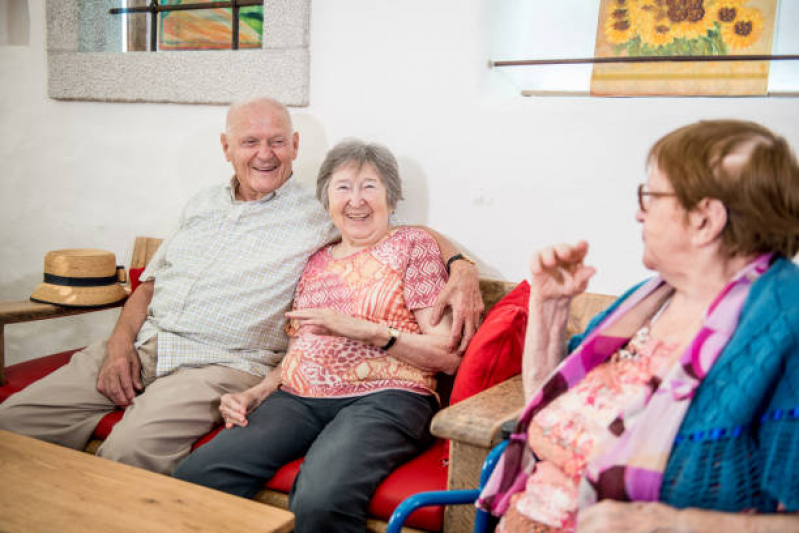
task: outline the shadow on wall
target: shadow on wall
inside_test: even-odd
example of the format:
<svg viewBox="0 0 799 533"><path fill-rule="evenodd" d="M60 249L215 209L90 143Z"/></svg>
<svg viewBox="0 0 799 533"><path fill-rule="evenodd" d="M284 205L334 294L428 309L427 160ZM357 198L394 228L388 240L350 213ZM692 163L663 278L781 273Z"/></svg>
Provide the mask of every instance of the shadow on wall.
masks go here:
<svg viewBox="0 0 799 533"><path fill-rule="evenodd" d="M294 177L300 185L310 191L315 192L317 174L328 151L332 147L324 127L318 119L307 113L291 113L295 129L299 134L299 154L294 164ZM428 221L429 201L427 178L421 167L414 159L399 156L391 146L386 146L397 156L403 187L403 193L404 199L398 205L397 212L399 216L409 224L424 225ZM372 142L372 139L362 138L363 142Z"/></svg>
<svg viewBox="0 0 799 533"><path fill-rule="evenodd" d="M299 132L299 154L294 164L294 177L300 185L310 191L315 192L317 174L326 154L330 147L326 132L321 122L310 114L293 112L292 119L295 131Z"/></svg>
<svg viewBox="0 0 799 533"><path fill-rule="evenodd" d="M398 162L403 189L403 199L398 204L396 209L398 217L412 225L426 225L429 217L429 193L427 177L420 166L415 160L404 157L398 157Z"/></svg>
<svg viewBox="0 0 799 533"><path fill-rule="evenodd" d="M29 46L30 24L30 20L28 0L0 0L0 46Z"/></svg>

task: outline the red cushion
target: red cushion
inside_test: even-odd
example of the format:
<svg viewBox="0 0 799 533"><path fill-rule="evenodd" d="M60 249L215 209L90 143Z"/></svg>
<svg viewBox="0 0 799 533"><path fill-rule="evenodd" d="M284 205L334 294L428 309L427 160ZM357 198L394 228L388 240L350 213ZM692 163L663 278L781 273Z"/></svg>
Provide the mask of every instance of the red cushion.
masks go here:
<svg viewBox="0 0 799 533"><path fill-rule="evenodd" d="M52 355L35 359L9 366L5 370L6 384L0 387L0 404L4 401L11 395L23 389L35 381L51 373L67 363L73 354L78 349L67 351Z"/></svg>
<svg viewBox="0 0 799 533"><path fill-rule="evenodd" d="M270 480L266 484L266 488L286 493L290 492L291 488L298 473L300 466L304 459L304 457L290 462L280 468Z"/></svg>
<svg viewBox="0 0 799 533"><path fill-rule="evenodd" d="M526 281L521 283L491 309L469 345L456 375L449 404L454 404L496 384L500 383L521 372L521 363L527 319L527 302L529 298L529 285Z"/></svg>
<svg viewBox="0 0 799 533"><path fill-rule="evenodd" d="M369 514L387 521L397 506L405 499L414 494L425 491L437 491L446 490L448 466L446 460L446 441L438 439L432 446L420 455L397 468L379 486L370 504ZM412 513L405 522L405 526L434 531L438 531L442 529L444 510L444 506L427 506L419 509Z"/></svg>
<svg viewBox="0 0 799 533"><path fill-rule="evenodd" d="M93 437L98 439L105 440L109 435L111 431L116 424L122 417L125 409L117 408L117 409L109 413L102 418L94 430Z"/></svg>
<svg viewBox="0 0 799 533"><path fill-rule="evenodd" d="M140 275L144 272L145 268L129 268L129 279L131 288L131 292L136 290L135 289L139 286L140 282Z"/></svg>
<svg viewBox="0 0 799 533"><path fill-rule="evenodd" d="M387 521L397 506L406 498L419 492L445 490L447 481L447 460L446 441L439 439L428 449L420 455L396 469L379 486L370 504L369 514ZM444 506L432 506L420 509L411 514L406 522L407 526L436 531L442 529ZM285 493L290 491L304 457L284 465L266 484L266 488ZM220 426L196 442L194 448L201 446L215 437L224 428Z"/></svg>

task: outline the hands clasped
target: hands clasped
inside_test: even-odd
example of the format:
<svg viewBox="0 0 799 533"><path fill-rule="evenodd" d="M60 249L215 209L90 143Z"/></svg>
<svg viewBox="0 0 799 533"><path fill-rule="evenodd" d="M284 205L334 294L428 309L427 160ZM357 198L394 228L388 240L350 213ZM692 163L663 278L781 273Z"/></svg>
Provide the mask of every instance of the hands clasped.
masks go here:
<svg viewBox="0 0 799 533"><path fill-rule="evenodd" d="M226 430L235 426L240 426L244 427L248 425L247 415L260 404L261 400L252 388L240 393L229 393L222 396L220 402L220 413L225 423Z"/></svg>

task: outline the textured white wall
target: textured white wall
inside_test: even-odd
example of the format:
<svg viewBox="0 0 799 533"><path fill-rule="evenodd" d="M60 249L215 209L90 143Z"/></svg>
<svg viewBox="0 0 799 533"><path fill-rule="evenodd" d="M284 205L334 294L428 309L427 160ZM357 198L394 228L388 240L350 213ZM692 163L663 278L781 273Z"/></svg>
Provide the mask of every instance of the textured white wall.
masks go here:
<svg viewBox="0 0 799 533"><path fill-rule="evenodd" d="M311 106L293 111L302 138L297 178L310 184L327 148L345 136L355 136L387 144L399 158L407 189L401 212L409 221L427 224L447 234L474 256L487 276L517 281L524 277L530 252L551 242L587 238L591 244L590 262L599 268L589 290L614 294L647 274L640 264L640 232L634 220L636 184L644 179L643 160L649 146L662 134L698 118L737 117L761 121L799 147L799 101L794 98L653 98L619 99L519 97L504 75L489 70L489 0L313 0L311 18ZM40 279L44 252L51 249L75 246L107 248L127 262L135 235L163 236L170 230L187 198L199 188L225 180L229 174L217 141L226 111L222 107L157 104L118 104L50 101L46 96L44 0L31 0L30 47L0 47L0 276L0 299L26 298ZM84 344L109 332L117 313L112 310L101 315L6 327L7 358L9 363Z"/></svg>

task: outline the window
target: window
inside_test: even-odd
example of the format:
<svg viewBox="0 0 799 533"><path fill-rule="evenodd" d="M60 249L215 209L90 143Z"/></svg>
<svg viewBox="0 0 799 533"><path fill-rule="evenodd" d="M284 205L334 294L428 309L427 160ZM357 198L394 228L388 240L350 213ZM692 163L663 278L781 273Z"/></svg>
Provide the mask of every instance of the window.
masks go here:
<svg viewBox="0 0 799 533"><path fill-rule="evenodd" d="M163 51L156 53L135 51L124 53L122 43L126 41L129 50L134 39L129 38L129 31L123 41L122 22L118 15L109 15L109 9L120 6L121 0L47 0L48 39L48 93L51 98L62 99L226 104L239 97L254 95L269 95L289 105L303 106L308 104L309 57L308 36L310 0L263 0L262 5L263 21L260 47L239 50Z"/></svg>

